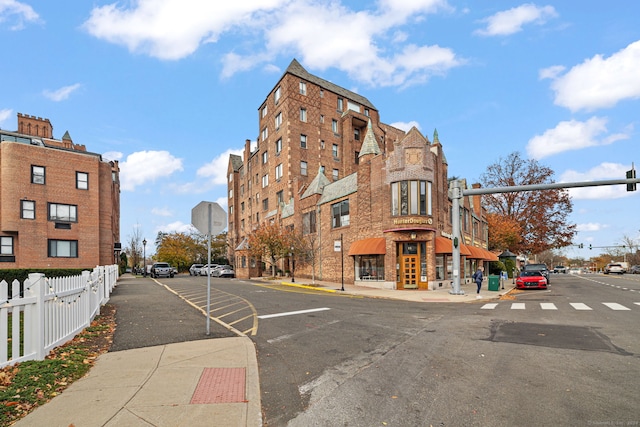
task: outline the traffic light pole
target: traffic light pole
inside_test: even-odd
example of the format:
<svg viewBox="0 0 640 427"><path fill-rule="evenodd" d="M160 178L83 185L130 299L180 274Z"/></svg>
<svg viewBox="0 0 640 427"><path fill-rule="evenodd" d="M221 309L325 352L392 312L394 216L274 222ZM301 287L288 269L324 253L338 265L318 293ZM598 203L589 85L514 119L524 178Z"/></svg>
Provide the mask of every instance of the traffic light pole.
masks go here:
<svg viewBox="0 0 640 427"><path fill-rule="evenodd" d="M464 295L464 291L460 289L460 244L461 240L460 229L460 200L465 196L505 193L571 188L616 185L627 185L627 191L635 191L636 185L634 184L640 183L640 179L635 178L635 169L632 167L631 171L627 172L627 176L632 176L632 178L612 180L577 182L543 184L486 188L462 189L462 181L453 179L450 194L452 201L452 214L453 222L452 226L453 248L452 252L453 284L453 288L449 293L456 295Z"/></svg>

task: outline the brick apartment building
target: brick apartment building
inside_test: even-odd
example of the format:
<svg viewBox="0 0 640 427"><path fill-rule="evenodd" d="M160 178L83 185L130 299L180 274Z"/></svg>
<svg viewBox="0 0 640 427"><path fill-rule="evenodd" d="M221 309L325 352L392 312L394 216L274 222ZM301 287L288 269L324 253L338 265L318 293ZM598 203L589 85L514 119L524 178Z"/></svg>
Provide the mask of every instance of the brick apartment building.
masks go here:
<svg viewBox="0 0 640 427"><path fill-rule="evenodd" d="M87 152L84 145L74 144L67 131L61 140L53 139L53 129L50 120L18 113L18 130L14 132L0 130L0 268L92 268L98 265L110 265L116 263L120 250L120 210L119 169L118 162L105 161L99 154Z"/></svg>
<svg viewBox="0 0 640 427"><path fill-rule="evenodd" d="M294 59L258 110L259 134L255 148L246 140L243 156L230 155L228 171L228 219L229 259L235 263L237 277L255 277L262 274L262 265L247 255L247 237L263 222L277 222L283 227L300 231L317 244L315 279L395 289L432 289L450 284L452 274L452 224L447 161L436 131L431 142L414 127L406 132L381 122L378 110L368 99L309 73ZM486 219L480 196L465 197L461 206L461 258L462 277L468 280L479 264L498 259L486 249L488 234ZM311 265L295 266L295 277L312 277ZM282 262L283 272L296 260L287 259Z"/></svg>

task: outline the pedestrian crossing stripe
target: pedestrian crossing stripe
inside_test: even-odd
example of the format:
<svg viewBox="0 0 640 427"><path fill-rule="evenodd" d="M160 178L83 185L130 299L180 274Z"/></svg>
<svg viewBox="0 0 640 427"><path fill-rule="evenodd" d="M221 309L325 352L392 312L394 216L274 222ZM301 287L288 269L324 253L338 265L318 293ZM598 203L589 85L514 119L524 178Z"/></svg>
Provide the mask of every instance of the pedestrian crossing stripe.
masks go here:
<svg viewBox="0 0 640 427"><path fill-rule="evenodd" d="M612 310L619 311L627 311L632 310L624 305L618 303L604 302L602 304ZM569 303L572 308L579 311L592 311L593 309L587 305L583 303ZM553 303L539 303L541 310L558 310L558 307ZM512 303L509 309L516 310L526 310L526 303ZM499 303L486 303L481 306L481 309L486 310L492 310L498 307ZM632 304L640 305L640 302L635 302Z"/></svg>

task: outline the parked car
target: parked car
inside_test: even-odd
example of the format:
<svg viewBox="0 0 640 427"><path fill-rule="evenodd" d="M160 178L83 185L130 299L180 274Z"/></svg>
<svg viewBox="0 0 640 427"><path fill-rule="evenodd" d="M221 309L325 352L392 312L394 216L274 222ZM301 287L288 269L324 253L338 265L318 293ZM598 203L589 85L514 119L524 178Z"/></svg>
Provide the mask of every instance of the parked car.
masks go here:
<svg viewBox="0 0 640 427"><path fill-rule="evenodd" d="M611 264L607 264L604 270L604 274L614 273L617 274L623 274L625 273L625 269L623 265L619 263L609 263Z"/></svg>
<svg viewBox="0 0 640 427"><path fill-rule="evenodd" d="M569 271L570 274L582 274L582 269L578 268L570 268Z"/></svg>
<svg viewBox="0 0 640 427"><path fill-rule="evenodd" d="M213 270L218 266L217 264L213 264L209 265L210 264L207 264L203 265L200 271L200 275L202 276L206 276L207 274L212 275Z"/></svg>
<svg viewBox="0 0 640 427"><path fill-rule="evenodd" d="M178 268L176 267L172 267L172 269L174 273L174 275L177 275L178 273Z"/></svg>
<svg viewBox="0 0 640 427"><path fill-rule="evenodd" d="M190 276L196 276L200 275L201 268L203 267L203 264L192 264L190 268L189 267L189 272Z"/></svg>
<svg viewBox="0 0 640 427"><path fill-rule="evenodd" d="M523 267L522 271L539 271L545 278L548 286L549 282L550 284L549 275L549 271L545 263L532 263L531 264L527 264Z"/></svg>
<svg viewBox="0 0 640 427"><path fill-rule="evenodd" d="M152 264L150 272L152 278L164 277L168 277L173 278L174 274L174 270L168 263L160 262Z"/></svg>
<svg viewBox="0 0 640 427"><path fill-rule="evenodd" d="M521 272L519 277L516 280L516 289L547 289L548 282L540 270L532 270L528 271L526 270Z"/></svg>
<svg viewBox="0 0 640 427"><path fill-rule="evenodd" d="M212 276L217 277L231 277L231 278L235 277L235 273L232 266L228 265L221 265L212 271Z"/></svg>
<svg viewBox="0 0 640 427"><path fill-rule="evenodd" d="M558 265L560 266L555 266L553 271L557 274L561 273L566 274L568 273L568 268L565 266L564 266Z"/></svg>
<svg viewBox="0 0 640 427"><path fill-rule="evenodd" d="M630 268L629 273L634 274L640 274L640 265L635 265Z"/></svg>

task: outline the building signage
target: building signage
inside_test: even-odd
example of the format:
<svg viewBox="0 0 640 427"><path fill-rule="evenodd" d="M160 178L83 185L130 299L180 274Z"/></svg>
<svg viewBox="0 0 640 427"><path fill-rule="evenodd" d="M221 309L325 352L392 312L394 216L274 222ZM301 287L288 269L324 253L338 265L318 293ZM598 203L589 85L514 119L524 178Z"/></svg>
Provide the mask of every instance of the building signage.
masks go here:
<svg viewBox="0 0 640 427"><path fill-rule="evenodd" d="M433 223L433 219L431 218L396 218L392 221L394 225L402 225L406 224L417 225L424 225L424 224L428 225L432 225Z"/></svg>
<svg viewBox="0 0 640 427"><path fill-rule="evenodd" d="M335 240L334 243L334 251L337 252L341 252L341 241L339 240Z"/></svg>

